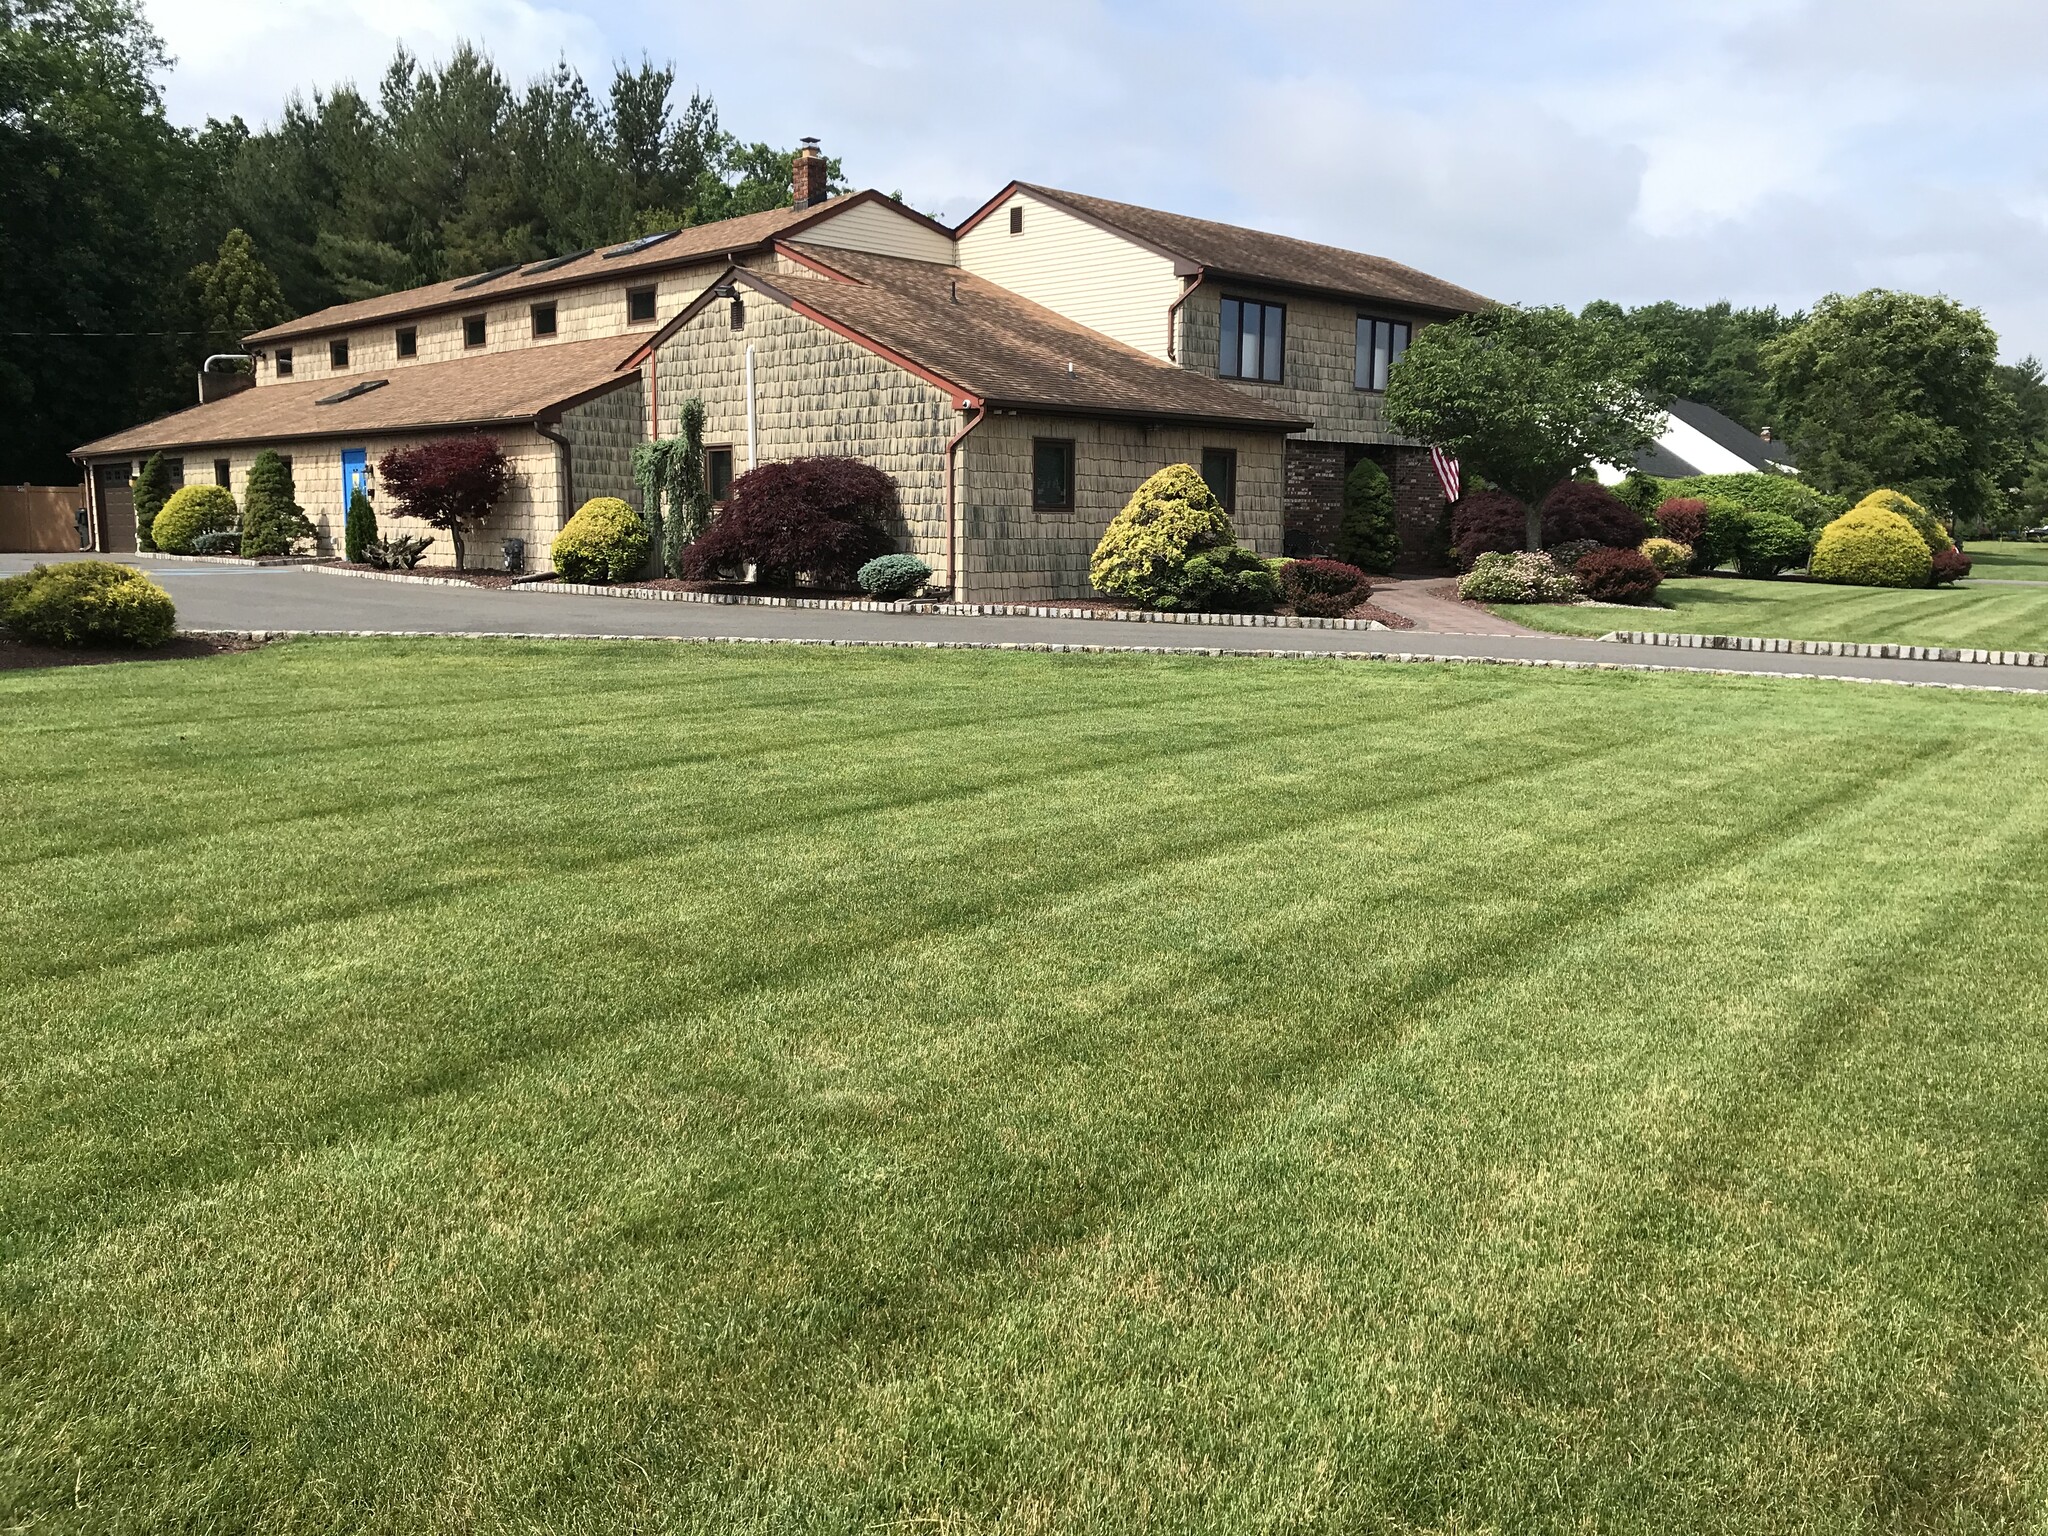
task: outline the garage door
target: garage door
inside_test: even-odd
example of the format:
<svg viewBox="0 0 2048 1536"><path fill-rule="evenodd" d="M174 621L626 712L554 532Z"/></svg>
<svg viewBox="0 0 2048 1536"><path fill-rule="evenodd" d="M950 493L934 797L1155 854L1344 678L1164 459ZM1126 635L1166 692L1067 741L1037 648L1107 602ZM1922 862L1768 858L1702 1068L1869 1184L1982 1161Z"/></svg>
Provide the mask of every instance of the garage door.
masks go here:
<svg viewBox="0 0 2048 1536"><path fill-rule="evenodd" d="M98 549L105 553L134 553L137 547L134 505L129 482L129 465L124 463L94 465L95 500L98 512Z"/></svg>

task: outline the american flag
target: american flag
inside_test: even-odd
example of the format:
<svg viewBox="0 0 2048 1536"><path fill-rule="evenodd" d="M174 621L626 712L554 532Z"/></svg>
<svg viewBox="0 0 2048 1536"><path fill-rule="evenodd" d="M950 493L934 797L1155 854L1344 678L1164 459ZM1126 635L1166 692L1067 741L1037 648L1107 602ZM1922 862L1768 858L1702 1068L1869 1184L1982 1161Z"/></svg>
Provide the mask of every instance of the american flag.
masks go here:
<svg viewBox="0 0 2048 1536"><path fill-rule="evenodd" d="M1430 457L1447 502L1456 503L1460 498L1460 465L1458 460L1448 454L1440 447L1431 447Z"/></svg>

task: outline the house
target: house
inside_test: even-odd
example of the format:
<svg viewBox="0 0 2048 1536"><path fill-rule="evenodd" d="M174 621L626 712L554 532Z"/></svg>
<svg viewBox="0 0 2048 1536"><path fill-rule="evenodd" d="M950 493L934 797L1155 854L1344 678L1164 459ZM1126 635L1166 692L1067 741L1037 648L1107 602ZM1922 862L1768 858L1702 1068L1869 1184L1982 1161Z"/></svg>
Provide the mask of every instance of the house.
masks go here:
<svg viewBox="0 0 2048 1536"><path fill-rule="evenodd" d="M1663 478L1750 473L1799 473L1789 449L1767 429L1755 434L1714 408L1696 401L1674 400L1668 404L1665 428L1654 442L1640 450L1627 470L1607 463L1595 466L1602 484L1617 485L1631 470Z"/></svg>
<svg viewBox="0 0 2048 1536"><path fill-rule="evenodd" d="M251 386L83 447L97 548L134 548L129 481L143 456L163 451L179 479L208 474L240 495L251 460L265 446L287 455L323 552L337 551L350 491L376 492L375 463L391 447L453 432L491 431L512 459L515 485L468 553L496 565L499 540L523 539L528 567L544 568L553 536L577 504L595 494L639 500L630 461L638 443L676 433L685 400L706 402L707 475L716 500L750 465L806 453L853 454L890 472L902 495L900 540L964 600L1042 600L1086 595L1088 557L1108 522L1147 476L1174 461L1198 464L1231 511L1242 541L1264 554L1327 552L1336 534L1345 474L1365 456L1388 469L1407 560L1432 565L1443 545L1444 504L1425 450L1388 429L1380 409L1388 371L1421 326L1484 306L1481 296L1381 258L1018 182L952 230L874 191L826 197L823 156L809 140L793 166L793 206L329 308L246 338L256 368ZM380 523L420 532L381 507Z"/></svg>

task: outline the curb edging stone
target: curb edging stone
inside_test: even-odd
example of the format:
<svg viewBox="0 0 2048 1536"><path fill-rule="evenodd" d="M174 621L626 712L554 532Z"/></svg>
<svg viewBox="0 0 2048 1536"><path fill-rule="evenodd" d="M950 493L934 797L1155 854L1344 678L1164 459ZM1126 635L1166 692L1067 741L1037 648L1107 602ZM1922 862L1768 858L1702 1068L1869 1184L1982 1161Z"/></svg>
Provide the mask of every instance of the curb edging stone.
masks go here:
<svg viewBox="0 0 2048 1536"><path fill-rule="evenodd" d="M1637 645L1835 657L2031 667L2048 667L2048 653L1974 648L1820 641L1798 641L1772 638L1667 632L1611 631L1600 637L1603 641Z"/></svg>

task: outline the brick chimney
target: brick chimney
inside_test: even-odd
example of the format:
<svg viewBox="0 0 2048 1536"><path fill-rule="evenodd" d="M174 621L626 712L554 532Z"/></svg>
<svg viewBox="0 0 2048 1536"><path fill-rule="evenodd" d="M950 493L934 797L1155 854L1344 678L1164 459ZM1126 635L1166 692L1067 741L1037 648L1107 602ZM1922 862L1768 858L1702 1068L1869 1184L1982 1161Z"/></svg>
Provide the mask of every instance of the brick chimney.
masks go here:
<svg viewBox="0 0 2048 1536"><path fill-rule="evenodd" d="M823 203L827 197L828 172L826 160L818 146L820 142L812 136L801 140L802 146L793 161L793 179L794 207L802 209Z"/></svg>

